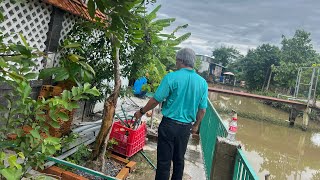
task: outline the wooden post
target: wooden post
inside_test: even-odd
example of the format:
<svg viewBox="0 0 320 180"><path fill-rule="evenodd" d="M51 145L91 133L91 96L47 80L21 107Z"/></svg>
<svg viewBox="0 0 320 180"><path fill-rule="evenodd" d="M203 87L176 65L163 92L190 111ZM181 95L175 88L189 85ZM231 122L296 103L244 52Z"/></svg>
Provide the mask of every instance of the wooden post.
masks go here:
<svg viewBox="0 0 320 180"><path fill-rule="evenodd" d="M270 90L269 89L269 87L272 75L272 67L270 67L270 71L268 80L266 88L266 91Z"/></svg>
<svg viewBox="0 0 320 180"><path fill-rule="evenodd" d="M294 106L293 104L291 110L290 108L289 119L289 125L292 126L294 125L296 118L298 114L298 111Z"/></svg>
<svg viewBox="0 0 320 180"><path fill-rule="evenodd" d="M306 131L307 129L308 124L309 120L309 116L311 112L311 108L307 106L303 113L303 125L302 130Z"/></svg>
<svg viewBox="0 0 320 180"><path fill-rule="evenodd" d="M231 142L225 138L219 137L217 137L216 145L215 147L214 158L212 164L212 168L210 178L212 180L228 180L233 178L233 174L236 155L237 153L237 149L240 145L236 142Z"/></svg>

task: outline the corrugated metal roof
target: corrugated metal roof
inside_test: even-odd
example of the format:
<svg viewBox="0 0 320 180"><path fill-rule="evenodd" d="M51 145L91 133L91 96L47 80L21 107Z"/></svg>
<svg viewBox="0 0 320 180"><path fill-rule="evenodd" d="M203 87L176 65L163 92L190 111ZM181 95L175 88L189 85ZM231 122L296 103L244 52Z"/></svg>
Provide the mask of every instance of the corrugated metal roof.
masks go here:
<svg viewBox="0 0 320 180"><path fill-rule="evenodd" d="M45 2L52 5L57 7L63 10L75 15L80 16L88 20L92 21L92 19L89 14L87 8L88 10L87 5L80 0L42 0ZM102 19L105 19L106 17L104 14L99 11L96 11L96 16Z"/></svg>

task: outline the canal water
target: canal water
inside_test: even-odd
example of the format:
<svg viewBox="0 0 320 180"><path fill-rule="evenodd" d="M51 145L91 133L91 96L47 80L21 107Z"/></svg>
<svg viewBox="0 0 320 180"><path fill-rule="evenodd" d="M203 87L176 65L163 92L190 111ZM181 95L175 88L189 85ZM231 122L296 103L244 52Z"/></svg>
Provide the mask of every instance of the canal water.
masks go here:
<svg viewBox="0 0 320 180"><path fill-rule="evenodd" d="M270 122L239 117L238 118L238 131L236 136L237 140L242 143L244 152L253 168L258 175L260 179L264 180L265 174L271 174L270 179L281 180L320 180L320 132L304 132L296 128L290 128L286 126L280 126ZM210 100L218 111L226 124L230 117L228 114L222 114L233 109L239 112L243 112L253 114L256 116L273 118L279 121L285 122L288 118L288 113L274 108L264 104L254 99L214 93L209 93ZM297 123L301 122L302 118L297 118ZM311 122L311 126L317 126L316 124Z"/></svg>

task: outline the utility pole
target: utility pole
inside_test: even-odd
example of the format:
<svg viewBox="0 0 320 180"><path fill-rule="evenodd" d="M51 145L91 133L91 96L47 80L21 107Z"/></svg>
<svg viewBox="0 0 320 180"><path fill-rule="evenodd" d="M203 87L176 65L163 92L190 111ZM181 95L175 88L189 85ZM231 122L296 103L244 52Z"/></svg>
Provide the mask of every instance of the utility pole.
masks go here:
<svg viewBox="0 0 320 180"><path fill-rule="evenodd" d="M271 79L272 75L272 69L274 65L272 64L270 67L269 73L270 71L269 75L268 82L267 81L266 91L268 91Z"/></svg>

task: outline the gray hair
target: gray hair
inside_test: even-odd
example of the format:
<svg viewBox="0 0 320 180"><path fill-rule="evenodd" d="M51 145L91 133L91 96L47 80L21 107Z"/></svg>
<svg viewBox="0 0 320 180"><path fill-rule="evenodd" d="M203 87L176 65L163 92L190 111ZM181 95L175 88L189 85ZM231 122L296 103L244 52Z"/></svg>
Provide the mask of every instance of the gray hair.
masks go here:
<svg viewBox="0 0 320 180"><path fill-rule="evenodd" d="M193 68L194 67L194 63L196 58L195 52L192 49L188 48L184 48L180 50L176 53L176 60L179 61L186 66Z"/></svg>

